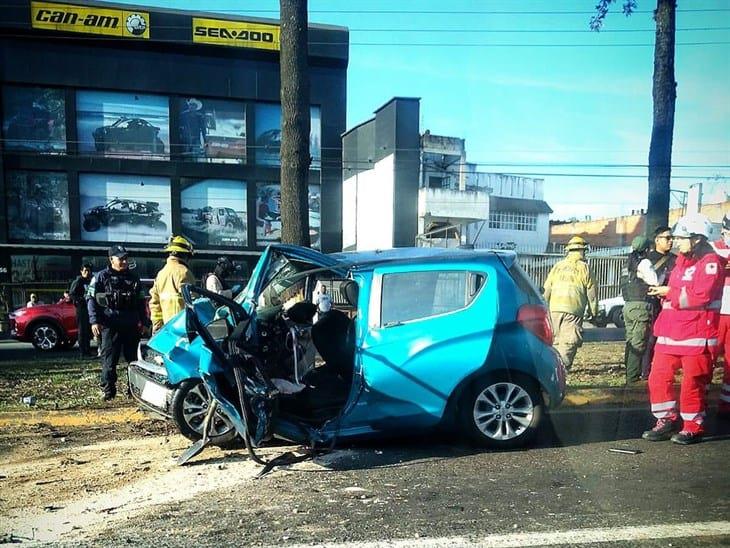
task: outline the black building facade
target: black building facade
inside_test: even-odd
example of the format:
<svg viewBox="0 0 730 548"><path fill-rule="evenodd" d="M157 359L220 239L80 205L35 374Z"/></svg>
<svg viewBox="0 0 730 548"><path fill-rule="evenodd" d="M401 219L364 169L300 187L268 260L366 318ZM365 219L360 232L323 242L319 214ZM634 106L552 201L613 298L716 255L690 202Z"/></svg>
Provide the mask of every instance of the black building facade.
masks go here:
<svg viewBox="0 0 730 548"><path fill-rule="evenodd" d="M162 249L170 234L184 234L196 244L193 268L200 277L220 254L251 264L265 245L278 240L280 229L279 204L280 83L277 21L94 3L9 0L0 11L0 117L2 124L0 167L0 284L37 284L68 281L86 260L102 267L110 243L124 242L134 256L141 277L152 277L162 264ZM310 218L313 246L331 252L342 248L342 171L341 134L345 131L348 34L345 28L311 25L309 35L311 121Z"/></svg>

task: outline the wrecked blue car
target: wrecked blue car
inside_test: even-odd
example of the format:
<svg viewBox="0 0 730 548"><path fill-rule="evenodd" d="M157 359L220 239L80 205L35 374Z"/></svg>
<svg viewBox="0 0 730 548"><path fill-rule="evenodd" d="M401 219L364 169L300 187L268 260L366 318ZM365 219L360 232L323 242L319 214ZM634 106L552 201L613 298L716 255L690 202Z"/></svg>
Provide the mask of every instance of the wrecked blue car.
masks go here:
<svg viewBox="0 0 730 548"><path fill-rule="evenodd" d="M326 254L298 246L274 245L264 251L247 286L231 300L192 285L183 288L187 308L150 340L140 345L139 358L128 368L131 393L143 407L174 421L181 433L201 446L210 443L223 446L240 437L252 448L276 437L315 447L357 437L403 433L443 426L456 427L480 446L510 448L527 444L539 428L545 407L557 406L564 397L566 371L552 346L552 333L548 313L537 289L517 263L515 252L417 248ZM314 303L326 292L334 306L320 311Z"/></svg>

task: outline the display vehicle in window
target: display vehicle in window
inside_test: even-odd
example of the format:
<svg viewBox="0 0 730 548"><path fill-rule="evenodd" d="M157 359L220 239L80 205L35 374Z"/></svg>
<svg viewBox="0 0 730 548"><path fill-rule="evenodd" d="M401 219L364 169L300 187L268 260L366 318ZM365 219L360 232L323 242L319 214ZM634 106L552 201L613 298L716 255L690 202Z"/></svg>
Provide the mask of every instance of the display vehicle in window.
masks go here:
<svg viewBox="0 0 730 548"><path fill-rule="evenodd" d="M96 151L106 153L136 151L146 152L159 155L165 152L164 142L159 138L160 128L141 118L130 118L122 116L110 125L99 127L93 133Z"/></svg>
<svg viewBox="0 0 730 548"><path fill-rule="evenodd" d="M183 435L198 442L191 449L210 443L222 445L240 436L253 448L276 436L315 446L358 437L391 434L444 426L461 431L479 445L502 448L526 445L539 429L545 408L559 405L565 393L565 370L552 345L552 333L546 308L536 288L517 263L515 252L412 248L373 252L326 254L298 246L274 245L264 251L247 286L231 299L189 285L183 288L187 308L140 348L139 357L128 369L131 394L146 408L173 420ZM315 293L325 287L335 306L329 311L317 311Z"/></svg>
<svg viewBox="0 0 730 548"><path fill-rule="evenodd" d="M159 203L152 201L140 201L115 198L106 204L88 209L84 212L83 229L89 232L97 231L103 226L110 226L121 223L125 223L149 226L153 228L166 228L165 222L161 221L163 214L159 209Z"/></svg>

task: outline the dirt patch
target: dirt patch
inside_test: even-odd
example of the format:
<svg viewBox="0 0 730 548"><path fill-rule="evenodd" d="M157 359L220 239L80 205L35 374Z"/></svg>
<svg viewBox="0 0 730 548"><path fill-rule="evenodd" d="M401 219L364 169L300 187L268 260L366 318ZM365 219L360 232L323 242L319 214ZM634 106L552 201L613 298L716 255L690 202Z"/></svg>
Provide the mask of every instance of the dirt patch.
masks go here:
<svg viewBox="0 0 730 548"><path fill-rule="evenodd" d="M116 519L125 519L153 506L189 499L197 494L251 479L260 471L260 467L249 460L243 450L225 451L210 447L189 466L179 467L175 459L191 444L188 440L174 433L162 422L151 422L143 425L135 423L114 425L112 429L100 427L59 429L45 425L9 429L0 436L0 543L15 539L48 542L83 538ZM274 448L263 452L280 452L282 448Z"/></svg>

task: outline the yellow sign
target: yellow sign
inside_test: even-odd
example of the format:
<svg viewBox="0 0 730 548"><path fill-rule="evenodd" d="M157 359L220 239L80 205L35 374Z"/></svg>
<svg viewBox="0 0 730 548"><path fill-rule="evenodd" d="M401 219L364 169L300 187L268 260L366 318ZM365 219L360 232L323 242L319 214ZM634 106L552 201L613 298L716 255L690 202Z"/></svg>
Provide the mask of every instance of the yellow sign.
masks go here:
<svg viewBox="0 0 730 548"><path fill-rule="evenodd" d="M31 19L33 28L70 32L97 34L102 35L134 38L149 39L149 16L148 12L132 11L66 4L31 1Z"/></svg>
<svg viewBox="0 0 730 548"><path fill-rule="evenodd" d="M236 21L200 18L193 17L193 42L199 43L271 50L280 50L280 26L274 25Z"/></svg>

